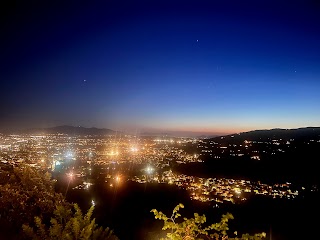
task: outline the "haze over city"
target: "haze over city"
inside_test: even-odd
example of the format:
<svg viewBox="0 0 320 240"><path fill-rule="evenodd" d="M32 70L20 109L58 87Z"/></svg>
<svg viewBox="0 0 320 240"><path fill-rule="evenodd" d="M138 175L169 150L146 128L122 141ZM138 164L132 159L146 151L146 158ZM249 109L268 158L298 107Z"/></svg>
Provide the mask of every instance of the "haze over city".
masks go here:
<svg viewBox="0 0 320 240"><path fill-rule="evenodd" d="M79 4L68 0L63 7L57 3L45 4L22 3L16 6L12 4L3 15L4 21L2 33L1 110L1 129L12 128L48 127L60 125L109 128L117 131L141 132L186 132L194 134L215 134L220 135L257 129L292 128L319 126L320 54L319 6L315 3L294 1L284 2L236 1L189 1L134 1L130 2L108 1L99 4L86 2Z"/></svg>

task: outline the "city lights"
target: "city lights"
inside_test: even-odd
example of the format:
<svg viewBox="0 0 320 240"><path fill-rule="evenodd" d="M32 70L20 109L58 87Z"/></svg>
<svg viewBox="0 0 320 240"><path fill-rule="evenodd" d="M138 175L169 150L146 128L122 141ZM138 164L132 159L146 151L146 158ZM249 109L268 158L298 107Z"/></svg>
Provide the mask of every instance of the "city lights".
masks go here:
<svg viewBox="0 0 320 240"><path fill-rule="evenodd" d="M70 159L74 157L73 153L70 151L68 151L65 155L66 158Z"/></svg>
<svg viewBox="0 0 320 240"><path fill-rule="evenodd" d="M62 135L43 135L41 145L29 136L9 135L2 138L2 154L1 164L15 164L21 162L25 156L19 155L26 146L30 149L28 166L51 170L54 172L67 174L68 184L72 184L72 189L89 190L94 180L93 169L103 172L108 188L112 188L128 180L143 184L151 182L156 183L164 183L177 186L190 192L190 197L194 200L220 203L229 202L236 203L244 201L254 194L269 196L273 198L282 198L293 199L301 195L306 191L317 191L317 188L312 189L302 186L297 189L289 183L280 183L272 185L228 178L200 178L192 175L180 174L164 170L174 165L193 163L201 163L203 157L210 157L216 159L247 156L252 159L263 161L262 155L272 156L278 152L284 153L294 144L287 144L288 140L270 139L264 142L247 140L231 144L221 143L211 139L179 138L174 139L170 138L155 139L145 138L134 138L136 145L133 144L131 135L118 140L116 148L112 137L93 139L86 136L73 138ZM319 140L311 139L304 144L317 144ZM198 151L189 152L185 151L189 145ZM143 151L139 152L137 146L143 146ZM140 175L129 175L132 170ZM264 146L263 151L259 151L259 146ZM70 141L74 142L70 151ZM173 144L179 141L179 145ZM290 142L294 142L293 137Z"/></svg>
<svg viewBox="0 0 320 240"><path fill-rule="evenodd" d="M120 176L116 176L115 179L118 184L121 180L121 177Z"/></svg>
<svg viewBox="0 0 320 240"><path fill-rule="evenodd" d="M88 190L92 184L93 183L87 182L83 182L84 188Z"/></svg>
<svg viewBox="0 0 320 240"><path fill-rule="evenodd" d="M131 152L135 152L134 153L138 151L139 150L135 147L131 147Z"/></svg>
<svg viewBox="0 0 320 240"><path fill-rule="evenodd" d="M110 156L115 156L119 155L119 152L117 151L111 151L106 154Z"/></svg>
<svg viewBox="0 0 320 240"><path fill-rule="evenodd" d="M174 184L179 187L185 189L190 192L190 198L197 201L223 203L227 202L236 203L246 201L249 196L253 194L271 196L274 198L282 198L293 199L298 196L299 192L290 188L291 184L287 183L271 185L261 183L255 184L247 180L241 180L222 178L208 178L208 179L180 174L176 174L171 171L162 172L162 175L157 175L152 178L140 178L136 176L130 180L140 183L154 182L159 183L166 183L170 185Z"/></svg>
<svg viewBox="0 0 320 240"><path fill-rule="evenodd" d="M155 170L151 167L149 166L145 169L147 173L148 174L152 174L154 171Z"/></svg>
<svg viewBox="0 0 320 240"><path fill-rule="evenodd" d="M74 173L72 172L68 172L70 173L67 173L68 178L71 180L74 178Z"/></svg>

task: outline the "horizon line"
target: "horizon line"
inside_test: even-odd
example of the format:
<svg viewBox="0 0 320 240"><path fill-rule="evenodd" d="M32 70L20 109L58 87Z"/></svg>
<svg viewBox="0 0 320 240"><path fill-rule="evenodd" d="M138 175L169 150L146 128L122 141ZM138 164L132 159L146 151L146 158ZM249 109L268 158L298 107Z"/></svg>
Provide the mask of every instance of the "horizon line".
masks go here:
<svg viewBox="0 0 320 240"><path fill-rule="evenodd" d="M236 132L224 132L226 133L221 132L205 131L179 130L169 129L171 130L165 129L148 129L140 131L139 135L144 136L152 136L167 135L171 135L171 137L185 137L206 136L215 137L224 136L243 133L255 131L259 131L282 130L295 130L307 128L320 128L320 126L302 126L304 127L288 128L264 128L247 130ZM63 125L58 125L49 127L45 127L19 128L9 128L0 130L0 133L12 131L21 131L30 130L43 129L43 130L52 128L65 127L81 128L90 129L94 129L109 130L115 132L121 132L133 135L138 135L132 133L132 131L124 130L125 131L115 130L111 128L91 126L89 127L81 125L69 125L65 124ZM143 129L145 128L140 128Z"/></svg>

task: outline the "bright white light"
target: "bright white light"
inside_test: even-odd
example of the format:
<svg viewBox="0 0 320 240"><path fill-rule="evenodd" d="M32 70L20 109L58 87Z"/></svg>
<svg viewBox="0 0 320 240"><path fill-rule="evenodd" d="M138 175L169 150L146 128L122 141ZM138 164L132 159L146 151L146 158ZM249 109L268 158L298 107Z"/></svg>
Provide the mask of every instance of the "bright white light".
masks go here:
<svg viewBox="0 0 320 240"><path fill-rule="evenodd" d="M95 201L93 200L92 199L91 203L94 207L95 205Z"/></svg>
<svg viewBox="0 0 320 240"><path fill-rule="evenodd" d="M148 174L152 174L154 170L152 167L148 166L146 169L146 171Z"/></svg>
<svg viewBox="0 0 320 240"><path fill-rule="evenodd" d="M239 189L235 189L234 192L239 195L240 193L241 195L241 190Z"/></svg>
<svg viewBox="0 0 320 240"><path fill-rule="evenodd" d="M133 152L137 152L139 150L135 147L131 147L131 151Z"/></svg>
<svg viewBox="0 0 320 240"><path fill-rule="evenodd" d="M82 183L84 184L86 190L87 189L88 190L92 184L93 183L87 182Z"/></svg>
<svg viewBox="0 0 320 240"><path fill-rule="evenodd" d="M57 166L61 165L61 162L60 161L56 161L55 164Z"/></svg>
<svg viewBox="0 0 320 240"><path fill-rule="evenodd" d="M73 153L70 151L68 151L65 156L67 158L73 158Z"/></svg>

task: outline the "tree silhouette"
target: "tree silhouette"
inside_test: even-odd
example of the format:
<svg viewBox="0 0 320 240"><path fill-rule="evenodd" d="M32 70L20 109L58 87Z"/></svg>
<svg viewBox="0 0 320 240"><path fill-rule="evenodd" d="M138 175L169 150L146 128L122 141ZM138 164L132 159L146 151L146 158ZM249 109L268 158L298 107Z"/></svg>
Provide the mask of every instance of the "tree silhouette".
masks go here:
<svg viewBox="0 0 320 240"><path fill-rule="evenodd" d="M87 214L83 216L81 211L78 205L68 203L62 194L54 192L54 182L51 178L50 174L27 165L22 164L5 170L1 169L0 174L0 238L18 239L23 238L25 234L33 239L112 239L117 239L108 228L104 229L95 223L95 219L91 220L93 209L93 205L89 210ZM8 232L4 237L2 232ZM34 228L38 230L33 231Z"/></svg>
<svg viewBox="0 0 320 240"><path fill-rule="evenodd" d="M22 224L33 222L34 216L40 215L45 220L49 221L52 214L55 209L55 206L59 205L67 207L70 205L61 194L56 193L54 190L54 184L49 173L46 173L26 165L17 165L19 166L0 171L0 207L1 223L5 223L5 226L16 230L21 228Z"/></svg>

